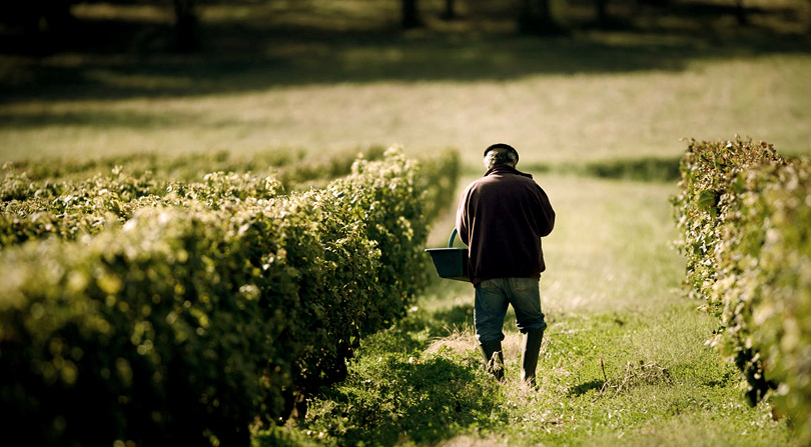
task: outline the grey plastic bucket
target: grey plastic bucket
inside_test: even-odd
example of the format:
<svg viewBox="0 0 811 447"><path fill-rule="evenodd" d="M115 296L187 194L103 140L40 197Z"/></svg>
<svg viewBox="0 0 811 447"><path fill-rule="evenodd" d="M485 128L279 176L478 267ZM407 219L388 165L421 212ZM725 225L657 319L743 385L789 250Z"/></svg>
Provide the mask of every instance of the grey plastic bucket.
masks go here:
<svg viewBox="0 0 811 447"><path fill-rule="evenodd" d="M451 234L448 244L448 248L441 248L425 249L425 252L430 254L438 274L442 278L470 282L468 270L468 248L453 248L453 242L458 230L454 228Z"/></svg>

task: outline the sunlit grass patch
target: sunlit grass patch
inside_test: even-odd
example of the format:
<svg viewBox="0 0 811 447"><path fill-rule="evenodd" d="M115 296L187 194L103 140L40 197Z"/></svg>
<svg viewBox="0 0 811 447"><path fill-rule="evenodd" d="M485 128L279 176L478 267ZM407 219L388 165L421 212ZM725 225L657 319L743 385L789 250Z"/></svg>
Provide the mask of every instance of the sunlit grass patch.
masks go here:
<svg viewBox="0 0 811 447"><path fill-rule="evenodd" d="M551 202L557 213L555 230L543 242L548 267L541 280L542 301L545 309L552 315L579 310L648 312L673 298L673 290L680 285L683 263L676 252L670 249L670 241L675 239L667 198L675 189L671 184L646 184L549 175L541 175L535 178L549 194Z"/></svg>
<svg viewBox="0 0 811 447"><path fill-rule="evenodd" d="M433 340L425 350L425 354L450 353L459 356L476 356L475 352L478 344L472 326L470 325L463 328L457 328L447 336Z"/></svg>
<svg viewBox="0 0 811 447"><path fill-rule="evenodd" d="M681 328L693 336L691 340L670 340L666 334L652 335L650 328L669 325L666 316L652 322L614 314L574 318L555 324L548 330L538 373L539 385L537 391L517 382L518 355L507 355L508 381L499 390L503 393L509 422L505 427L510 445L570 445L591 444L598 439L597 445L611 445L622 440L623 445L646 445L650 438L665 435L672 419L685 419L691 423L685 429L706 432L718 430L740 438L743 445L760 445L763 440L788 439L784 425L771 421L768 407L750 409L742 400L733 367L719 361L712 349L702 344L701 318L693 318L693 324ZM679 352L679 358L636 351L640 344L663 347ZM759 433L753 436L739 436L734 431L747 426ZM689 445L688 438L673 437L666 445ZM714 420L724 420L716 426ZM717 432L711 439L719 439Z"/></svg>

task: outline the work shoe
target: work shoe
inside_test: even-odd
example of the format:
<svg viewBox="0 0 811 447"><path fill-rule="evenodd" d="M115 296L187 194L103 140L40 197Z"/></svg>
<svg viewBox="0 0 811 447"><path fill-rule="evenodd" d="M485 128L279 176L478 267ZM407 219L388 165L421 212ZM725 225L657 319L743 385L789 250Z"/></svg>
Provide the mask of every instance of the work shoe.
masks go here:
<svg viewBox="0 0 811 447"><path fill-rule="evenodd" d="M504 376L504 365L502 348L500 341L491 341L489 342L484 342L480 343L480 349L484 356L487 370L492 373L495 378L500 382Z"/></svg>
<svg viewBox="0 0 811 447"><path fill-rule="evenodd" d="M544 330L540 329L530 329L523 335L522 358L521 380L534 387L536 385L535 376Z"/></svg>

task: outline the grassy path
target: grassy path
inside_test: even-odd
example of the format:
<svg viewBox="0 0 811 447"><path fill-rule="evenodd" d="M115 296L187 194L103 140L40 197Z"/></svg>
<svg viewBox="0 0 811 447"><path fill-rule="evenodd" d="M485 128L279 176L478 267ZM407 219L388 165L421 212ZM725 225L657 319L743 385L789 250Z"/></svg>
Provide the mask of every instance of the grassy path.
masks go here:
<svg viewBox="0 0 811 447"><path fill-rule="evenodd" d="M520 340L511 311L505 324L506 383L497 385L481 370L472 327L472 291L469 284L443 280L436 283L418 302L407 319L388 331L369 338L351 364L349 380L313 399L309 415L295 428L254 437L258 446L287 442L293 445L586 445L757 446L792 445L791 433L784 422L773 422L768 406L748 407L742 399L735 370L704 344L713 329L712 321L696 309L697 303L684 298L678 289L683 267L679 256L668 244L675 237L667 199L675 186L554 176L536 178L549 194L558 214L557 228L545 242L549 268L542 280L543 307L550 325L544 341L538 373L538 390L529 389L518 382ZM441 246L453 224L449 214L437 226L430 245Z"/></svg>

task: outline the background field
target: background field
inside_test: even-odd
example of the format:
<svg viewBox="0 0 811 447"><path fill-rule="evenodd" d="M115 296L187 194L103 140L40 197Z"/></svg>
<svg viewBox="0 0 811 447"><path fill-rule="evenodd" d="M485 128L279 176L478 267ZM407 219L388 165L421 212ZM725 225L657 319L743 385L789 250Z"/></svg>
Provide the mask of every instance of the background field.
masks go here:
<svg viewBox="0 0 811 447"><path fill-rule="evenodd" d="M368 341L352 363L347 383L312 398L309 417L286 431L257 434L257 444L350 445L360 440L388 445L537 445L792 445L786 420L774 421L768 406L746 407L733 369L702 343L712 334L712 322L679 290L684 262L669 245L675 236L668 199L676 189L671 169L687 145L681 138L731 139L737 134L771 142L783 154L811 154L811 58L807 1L746 2L760 11L748 26L737 25L729 14L705 12L732 2L687 2L683 12L661 17L648 10L633 16L629 1L614 3L624 21L608 31L591 27L588 2L572 1L561 21L569 26L566 35L548 38L515 35L512 20L494 1L459 1L462 19L450 23L437 20L441 1L424 1L425 29L399 31L397 2L384 0L278 1L201 5L202 50L183 55L169 50L170 9L145 3L126 7L87 3L73 10L86 26L67 43L39 47L10 34L0 37L0 163L27 159L45 163L147 152L163 156L224 150L243 156L271 151L304 152L310 156L398 143L412 156L447 147L458 148L466 168L460 188L481 174L480 150L496 141L512 143L522 155L519 167L535 174L558 212L557 228L545 242L549 268L542 282L542 295L550 326L539 371L540 391L530 391L517 385L518 335L507 320L507 385L495 386L479 368L472 328L472 291L468 284L437 280L406 321ZM452 226L452 205L432 233L430 246L443 246ZM575 173L631 177L652 165L654 174L635 179L603 179ZM447 392L454 394L456 408L447 409ZM106 39L93 38L100 31L108 32Z"/></svg>
<svg viewBox="0 0 811 447"><path fill-rule="evenodd" d="M754 14L755 25L736 26L728 14L708 15L698 9L668 16L640 12L636 22L612 32L576 26L581 2L572 1L570 35L543 39L536 36L517 36L503 3L475 1L459 2L463 20L447 23L436 20L440 1L423 3L428 28L404 32L396 28L396 2L357 1L245 3L201 6L203 51L182 55L167 50L166 31L171 21L171 9L147 5L118 7L102 4L79 5L73 9L83 25L68 42L22 51L13 34L0 41L5 50L0 59L0 161L35 156L96 156L147 151L170 153L229 149L240 153L293 148L316 152L400 143L411 153L449 146L459 148L466 162L476 163L480 149L493 141L508 141L520 149L524 162L551 164L639 156L677 157L684 148L681 138L731 138L736 134L771 141L784 153L811 152L811 57L805 24L806 2L751 2L752 6L792 4L798 17L773 24L774 14Z"/></svg>

